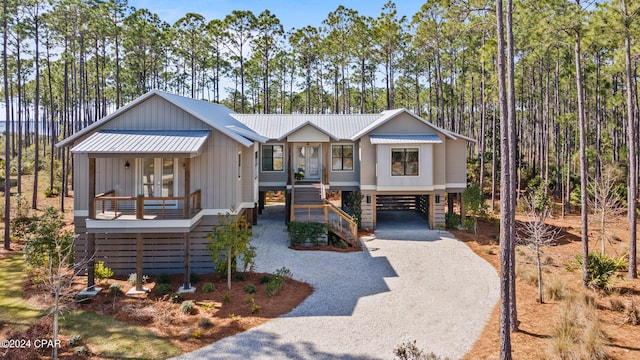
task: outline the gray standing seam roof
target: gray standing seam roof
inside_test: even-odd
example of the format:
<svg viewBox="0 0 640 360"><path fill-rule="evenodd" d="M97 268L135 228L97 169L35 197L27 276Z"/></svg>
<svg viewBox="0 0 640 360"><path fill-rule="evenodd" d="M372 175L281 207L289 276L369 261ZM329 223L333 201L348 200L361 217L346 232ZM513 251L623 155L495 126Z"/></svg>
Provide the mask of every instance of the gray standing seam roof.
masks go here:
<svg viewBox="0 0 640 360"><path fill-rule="evenodd" d="M71 149L71 153L112 154L129 154L134 153L157 154L163 153L182 154L196 154L200 152L210 133L210 130L186 130L182 131L148 130L103 130L94 133Z"/></svg>
<svg viewBox="0 0 640 360"><path fill-rule="evenodd" d="M371 144L404 144L431 143L442 143L442 141L438 135L432 134L409 134L405 135L401 134L395 134L391 135L370 135Z"/></svg>

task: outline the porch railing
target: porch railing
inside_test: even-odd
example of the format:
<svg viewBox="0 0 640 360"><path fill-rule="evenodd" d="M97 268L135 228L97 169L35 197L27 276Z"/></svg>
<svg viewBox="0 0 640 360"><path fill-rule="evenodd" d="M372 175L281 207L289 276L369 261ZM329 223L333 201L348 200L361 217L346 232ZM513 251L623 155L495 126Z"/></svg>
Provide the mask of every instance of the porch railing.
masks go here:
<svg viewBox="0 0 640 360"><path fill-rule="evenodd" d="M94 196L94 214L89 214L91 219L96 219L98 214L98 209L100 209L100 214L105 215L110 214L112 219L116 219L122 215L126 214L131 215L135 214L135 219L144 219L146 209L148 213L164 218L170 217L187 217L191 216L201 209L201 190L197 190L184 197L145 197L141 195L134 197L115 196L115 190L110 190ZM167 207L168 203L173 201L182 202L184 209L171 209ZM188 214L184 214L183 211L188 206L189 210ZM149 204L153 201L153 205Z"/></svg>
<svg viewBox="0 0 640 360"><path fill-rule="evenodd" d="M321 221L317 219L311 211L315 209L321 209L323 213L323 218L325 224L326 222L333 232L339 232L351 240L352 244L357 245L358 243L358 226L354 219L348 214L341 209L337 207L327 200L323 198L323 203L319 204L291 205L291 221L299 221L306 222ZM300 212L296 213L296 210L306 210L306 216L300 214Z"/></svg>

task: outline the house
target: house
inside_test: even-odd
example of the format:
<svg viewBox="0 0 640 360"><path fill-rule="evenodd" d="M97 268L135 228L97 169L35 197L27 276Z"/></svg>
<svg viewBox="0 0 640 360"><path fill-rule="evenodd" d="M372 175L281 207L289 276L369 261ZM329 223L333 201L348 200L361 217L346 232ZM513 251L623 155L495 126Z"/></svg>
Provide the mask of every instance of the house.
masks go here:
<svg viewBox="0 0 640 360"><path fill-rule="evenodd" d="M185 274L184 288L189 288L188 273L212 271L212 264L206 250L207 234L222 214L243 214L255 224L264 205L265 192L275 190L286 191L288 220L298 220L306 214L311 217L312 210L341 227L353 237L353 223L350 217L324 199L327 191L341 191L344 199L349 192L359 191L363 194L361 226L375 229L377 213L388 208L417 210L434 229L445 222L444 195L460 194L466 187L466 151L468 142L474 140L437 127L404 109L385 111L380 114L352 115L259 115L237 114L224 106L153 90L95 123L60 142L57 146L69 146L74 157L74 208L75 230L78 235L76 253L95 254L95 259L105 261L116 273L139 272ZM304 174L304 178L296 179L295 173ZM89 270L89 284L94 284Z"/></svg>

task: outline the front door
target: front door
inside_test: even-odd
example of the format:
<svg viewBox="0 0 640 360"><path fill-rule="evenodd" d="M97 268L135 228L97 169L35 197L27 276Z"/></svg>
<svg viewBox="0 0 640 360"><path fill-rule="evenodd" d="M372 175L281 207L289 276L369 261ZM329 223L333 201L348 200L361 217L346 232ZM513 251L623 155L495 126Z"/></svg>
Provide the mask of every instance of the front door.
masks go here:
<svg viewBox="0 0 640 360"><path fill-rule="evenodd" d="M153 206L162 204L161 198L167 198L174 197L175 185L175 176L176 160L172 158L143 158L141 161L141 188L139 193L148 198L157 198L145 201L145 205ZM177 200L164 201L166 206L177 206Z"/></svg>
<svg viewBox="0 0 640 360"><path fill-rule="evenodd" d="M304 180L309 181L320 181L322 173L321 152L321 143L312 143L310 144L295 144L295 150L296 158L294 171L297 172L301 169L304 173Z"/></svg>

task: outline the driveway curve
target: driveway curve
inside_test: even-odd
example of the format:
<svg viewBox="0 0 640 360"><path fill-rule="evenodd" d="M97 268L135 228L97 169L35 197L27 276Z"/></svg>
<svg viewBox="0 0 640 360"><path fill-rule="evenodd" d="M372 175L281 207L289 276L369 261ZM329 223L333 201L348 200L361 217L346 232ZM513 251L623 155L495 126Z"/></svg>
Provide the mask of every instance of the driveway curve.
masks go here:
<svg viewBox="0 0 640 360"><path fill-rule="evenodd" d="M418 227L409 229L402 224L396 230L388 223L372 237L362 239L364 246L363 252L344 253L289 250L282 206L268 206L259 219L259 225L254 227L254 244L257 248L256 271L271 272L284 266L291 270L294 278L310 283L316 291L289 313L243 333L226 338L197 350L174 358L179 360L217 359L393 359L393 349L404 342L416 340L417 346L425 351L456 359L468 352L482 331L499 297L498 276L492 267L449 233L441 231L431 231Z"/></svg>

